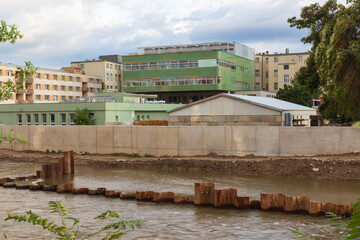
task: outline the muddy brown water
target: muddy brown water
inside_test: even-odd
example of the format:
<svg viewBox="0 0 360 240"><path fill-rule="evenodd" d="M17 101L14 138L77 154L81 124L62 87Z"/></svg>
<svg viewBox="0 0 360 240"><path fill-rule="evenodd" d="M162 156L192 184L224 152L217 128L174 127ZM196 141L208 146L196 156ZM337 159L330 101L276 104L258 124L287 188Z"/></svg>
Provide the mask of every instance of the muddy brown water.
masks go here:
<svg viewBox="0 0 360 240"><path fill-rule="evenodd" d="M139 219L143 224L143 228L128 232L124 239L299 239L291 231L296 229L311 236L315 236L336 240L338 235L329 228L329 223L325 217L314 217L298 214L287 214L279 212L265 212L254 210L217 209L205 207L196 207L192 205L158 204L147 202L140 202L106 198L102 196L95 196L64 194L60 194L49 192L33 192L26 190L17 190L0 188L0 234L6 232L10 239L57 239L51 235L43 232L40 227L36 227L23 223L3 222L8 213L19 214L31 209L37 214L56 220L55 215L49 214L47 202L51 200L59 200L63 202L74 216L80 218L84 226L88 226L96 215L107 210L112 210L121 212L124 219ZM309 196L313 202L330 202L340 204L354 202L360 194L360 183L348 182L338 182L275 177L244 176L233 174L159 170L149 170L77 166L75 176L71 179L77 187L87 187L93 189L100 187L127 192L144 191L148 190L159 191L171 191L177 194L194 194L194 182L214 182L217 189L226 188L237 188L239 196L248 196L252 199L259 199L259 193L282 193L293 196L302 195ZM38 164L32 164L5 162L0 162L0 177L12 177L32 175L42 167ZM98 229L92 225L89 231ZM54 179L55 182L63 179Z"/></svg>

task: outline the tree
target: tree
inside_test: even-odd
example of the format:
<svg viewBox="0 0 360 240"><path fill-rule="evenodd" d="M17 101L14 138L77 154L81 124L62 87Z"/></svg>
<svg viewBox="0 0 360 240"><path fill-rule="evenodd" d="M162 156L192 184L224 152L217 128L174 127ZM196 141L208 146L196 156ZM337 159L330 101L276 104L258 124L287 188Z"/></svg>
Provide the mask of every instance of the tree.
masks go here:
<svg viewBox="0 0 360 240"><path fill-rule="evenodd" d="M360 40L359 36L360 28L360 1L356 0L347 0L347 7L341 4L337 4L337 0L328 0L324 5L312 4L303 8L299 20L295 17L288 19L291 27L295 27L299 29L310 29L310 34L306 37L302 38L302 42L312 44L311 60L316 69L319 76L312 84L307 84L314 91L318 88L321 92L323 101L319 108L320 113L326 118L333 120L351 121L360 120ZM307 67L311 67L309 62Z"/></svg>
<svg viewBox="0 0 360 240"><path fill-rule="evenodd" d="M81 109L77 108L75 113L74 116L74 124L77 125L93 125L95 124L95 120L91 118L91 111L87 108Z"/></svg>
<svg viewBox="0 0 360 240"><path fill-rule="evenodd" d="M279 99L290 102L306 106L311 106L311 103L312 99L311 95L305 88L300 86L300 85L293 83L293 85L284 85L284 88L280 88L276 94L276 98Z"/></svg>
<svg viewBox="0 0 360 240"><path fill-rule="evenodd" d="M20 32L15 25L7 25L5 21L3 20L1 20L0 31L0 42L9 42L12 44L14 44L18 38L22 38L23 36Z"/></svg>

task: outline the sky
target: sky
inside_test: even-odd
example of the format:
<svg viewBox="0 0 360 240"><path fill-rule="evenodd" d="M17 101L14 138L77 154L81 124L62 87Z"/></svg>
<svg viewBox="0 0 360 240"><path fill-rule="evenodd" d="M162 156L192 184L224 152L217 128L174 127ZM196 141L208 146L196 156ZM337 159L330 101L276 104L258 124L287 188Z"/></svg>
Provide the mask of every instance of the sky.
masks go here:
<svg viewBox="0 0 360 240"><path fill-rule="evenodd" d="M323 4L325 0L203 0L60 0L0 0L0 19L5 21L9 24L15 24L24 36L13 45L9 43L0 43L0 62L7 63L22 64L26 61L31 61L36 67L59 68L70 65L70 61L79 61L87 59L96 59L101 55L124 55L141 51L138 47L209 42L236 41L255 49L256 53L266 52L285 52L285 48L289 48L291 52L302 52L310 50L310 46L302 43L300 39L308 34L308 30L298 30L290 27L287 22L288 18L295 16L299 17L301 8L315 2Z"/></svg>

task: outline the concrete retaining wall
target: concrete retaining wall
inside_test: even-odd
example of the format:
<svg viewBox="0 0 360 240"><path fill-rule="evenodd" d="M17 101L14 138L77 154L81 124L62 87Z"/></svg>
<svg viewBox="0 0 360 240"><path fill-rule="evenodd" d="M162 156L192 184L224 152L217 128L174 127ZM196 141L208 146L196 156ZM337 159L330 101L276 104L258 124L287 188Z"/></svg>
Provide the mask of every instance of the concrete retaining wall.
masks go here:
<svg viewBox="0 0 360 240"><path fill-rule="evenodd" d="M142 126L1 126L6 135L12 128L18 134L30 142L26 144L15 143L13 147L16 150L60 150L65 151L70 150L104 154L118 152L160 155L181 156L204 155L215 153L221 155L231 155L242 156L250 154L258 155L275 156L348 153L360 151L360 129L343 127L313 127L309 128L283 127L241 126L218 126L210 127L180 126L157 127L153 126L146 127ZM1 143L0 148L11 148L10 143Z"/></svg>

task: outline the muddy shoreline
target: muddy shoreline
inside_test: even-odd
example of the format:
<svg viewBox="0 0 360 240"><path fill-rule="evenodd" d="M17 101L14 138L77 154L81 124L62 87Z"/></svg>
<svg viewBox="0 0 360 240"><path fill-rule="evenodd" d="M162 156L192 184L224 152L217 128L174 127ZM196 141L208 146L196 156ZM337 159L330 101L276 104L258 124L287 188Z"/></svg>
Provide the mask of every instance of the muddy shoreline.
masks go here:
<svg viewBox="0 0 360 240"><path fill-rule="evenodd" d="M120 155L78 154L75 155L75 165L86 165L102 167L120 167L133 168L156 169L166 169L195 171L220 172L258 176L278 176L313 179L323 179L341 181L360 181L360 153L350 153L352 154L334 155L308 156L280 157L259 157L255 156L237 157L213 156L179 157L181 156L171 157L166 156L160 157L133 157L126 155ZM48 153L32 151L20 151L4 150L0 149L0 161L29 162L37 163L56 162L58 157L63 155L60 153Z"/></svg>

